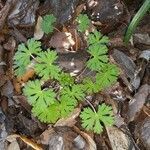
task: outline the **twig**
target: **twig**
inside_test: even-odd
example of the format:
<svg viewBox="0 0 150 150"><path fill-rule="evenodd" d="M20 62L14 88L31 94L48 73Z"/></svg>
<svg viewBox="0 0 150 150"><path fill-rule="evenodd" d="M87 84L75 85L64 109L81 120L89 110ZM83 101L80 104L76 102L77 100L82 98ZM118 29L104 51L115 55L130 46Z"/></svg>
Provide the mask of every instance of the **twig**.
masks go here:
<svg viewBox="0 0 150 150"><path fill-rule="evenodd" d="M91 103L92 102L88 101L85 97L86 102L88 103L95 113L97 113L94 107Z"/></svg>

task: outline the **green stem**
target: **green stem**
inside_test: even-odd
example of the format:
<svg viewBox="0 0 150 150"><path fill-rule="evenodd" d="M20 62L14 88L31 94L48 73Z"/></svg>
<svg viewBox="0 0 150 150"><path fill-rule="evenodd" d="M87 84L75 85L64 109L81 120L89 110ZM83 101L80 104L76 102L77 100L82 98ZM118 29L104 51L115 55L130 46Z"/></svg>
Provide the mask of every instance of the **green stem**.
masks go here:
<svg viewBox="0 0 150 150"><path fill-rule="evenodd" d="M150 8L150 0L145 0L145 1L141 7L132 20L126 32L124 39L125 44L129 44L128 43L131 37L137 26L146 13Z"/></svg>

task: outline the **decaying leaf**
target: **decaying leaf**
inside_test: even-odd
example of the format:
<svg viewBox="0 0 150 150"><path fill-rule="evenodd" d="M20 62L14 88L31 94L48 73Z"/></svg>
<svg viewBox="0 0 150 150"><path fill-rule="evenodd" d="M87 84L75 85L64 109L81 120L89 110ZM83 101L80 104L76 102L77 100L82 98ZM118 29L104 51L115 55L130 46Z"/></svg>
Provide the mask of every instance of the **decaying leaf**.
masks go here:
<svg viewBox="0 0 150 150"><path fill-rule="evenodd" d="M40 15L37 20L37 25L36 23L34 34L34 38L37 40L39 40L43 37L44 33L42 30L41 25L42 21L42 17Z"/></svg>
<svg viewBox="0 0 150 150"><path fill-rule="evenodd" d="M66 118L59 119L54 126L56 127L57 126L71 126L69 127L75 126L73 125L77 122L76 121L75 119L79 116L81 109L79 108L75 108L77 109L73 109L75 110Z"/></svg>
<svg viewBox="0 0 150 150"><path fill-rule="evenodd" d="M133 98L129 104L129 108L127 113L128 117L128 120L129 122L134 120L139 114L143 106L146 101L148 96L150 93L150 85L146 84L142 86L141 87L137 93L135 94Z"/></svg>
<svg viewBox="0 0 150 150"><path fill-rule="evenodd" d="M150 137L149 139L150 133L150 117L147 117L143 120L142 124L140 121L137 125L135 135L141 140L147 150L150 149Z"/></svg>
<svg viewBox="0 0 150 150"><path fill-rule="evenodd" d="M110 127L106 127L107 132L111 145L113 150L127 150L130 148L131 140L130 142L130 137L123 132L119 129L117 127L113 127L114 126ZM132 148L134 148L133 146Z"/></svg>
<svg viewBox="0 0 150 150"><path fill-rule="evenodd" d="M35 13L37 9L39 4L39 0L35 0L31 1L32 0L27 1L21 0L16 0L15 6L13 8L10 13L8 17L9 23L16 25L22 26L29 25L27 26L33 25L33 24L35 21Z"/></svg>
<svg viewBox="0 0 150 150"><path fill-rule="evenodd" d="M9 135L7 138L7 141L12 142L10 141L15 141L17 137L18 138L19 138L28 145L32 147L33 149L38 150L43 150L43 148L37 144L37 143L30 139L24 136L16 134L11 134L13 135Z"/></svg>
<svg viewBox="0 0 150 150"><path fill-rule="evenodd" d="M75 131L83 137L81 138L84 138L86 142L86 146L85 144L86 148L84 149L91 150L97 150L97 147L95 142L91 136L86 133L81 131L79 128L75 127L74 126Z"/></svg>
<svg viewBox="0 0 150 150"><path fill-rule="evenodd" d="M15 139L15 141L11 142L8 147L7 150L20 150L20 148L18 143Z"/></svg>
<svg viewBox="0 0 150 150"><path fill-rule="evenodd" d="M133 60L124 53L116 49L115 49L112 55L112 56L118 64L122 70L125 75L123 75L122 79L123 79L126 85L127 82L125 80L127 80L128 77L130 79L130 83L128 84L132 84L131 85L127 85L131 91L135 89L139 89L138 88L140 84L141 80L138 74L136 74L136 71L137 67ZM126 79L124 79L125 77Z"/></svg>
<svg viewBox="0 0 150 150"><path fill-rule="evenodd" d="M148 62L150 59L150 49L146 50L142 51L142 52L139 57L139 58L143 58L147 60Z"/></svg>
<svg viewBox="0 0 150 150"><path fill-rule="evenodd" d="M49 46L56 48L57 51L61 53L64 53L68 50L73 46L75 45L75 42L73 38L71 33L67 32L57 32L57 33L53 35L49 43Z"/></svg>

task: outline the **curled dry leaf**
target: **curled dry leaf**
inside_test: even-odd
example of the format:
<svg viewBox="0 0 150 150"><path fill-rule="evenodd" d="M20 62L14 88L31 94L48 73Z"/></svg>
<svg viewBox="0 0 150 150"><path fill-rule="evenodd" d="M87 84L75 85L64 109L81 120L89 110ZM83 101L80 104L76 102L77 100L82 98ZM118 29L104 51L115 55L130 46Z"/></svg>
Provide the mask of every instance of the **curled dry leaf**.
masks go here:
<svg viewBox="0 0 150 150"><path fill-rule="evenodd" d="M20 0L16 0L16 2L11 11L10 12L9 16L8 17L8 22L11 24L22 26L32 26L34 24L35 20L35 15L37 8L38 10L39 0L28 1Z"/></svg>
<svg viewBox="0 0 150 150"><path fill-rule="evenodd" d="M150 133L150 117L148 117L144 119L142 123L140 121L138 124L135 131L135 135L141 140L147 150L150 149L150 137L149 139Z"/></svg>
<svg viewBox="0 0 150 150"><path fill-rule="evenodd" d="M148 96L150 93L150 85L146 84L142 86L141 87L139 90L134 96L132 100L129 104L129 108L127 113L128 117L128 121L130 122L134 120L139 114L143 106L146 101Z"/></svg>
<svg viewBox="0 0 150 150"><path fill-rule="evenodd" d="M11 8L14 4L16 0L11 0L13 1L7 0L4 7L0 10L0 30L2 30L6 20L9 12Z"/></svg>
<svg viewBox="0 0 150 150"><path fill-rule="evenodd" d="M54 129L51 127L48 128L48 129L43 132L40 136L40 140L42 144L48 145L50 136L51 135L55 133Z"/></svg>
<svg viewBox="0 0 150 150"><path fill-rule="evenodd" d="M28 69L24 75L22 77L18 78L18 81L21 83L25 83L26 82L34 76L35 72L35 70L30 68L31 69Z"/></svg>
<svg viewBox="0 0 150 150"><path fill-rule="evenodd" d="M75 42L73 38L71 33L67 32L57 32L57 33L53 35L49 43L49 46L52 47L56 48L56 52L57 51L61 53L66 53L71 47L75 45Z"/></svg>
<svg viewBox="0 0 150 150"><path fill-rule="evenodd" d="M5 75L4 68L5 62L3 61L4 55L4 50L2 46L0 44L0 80L1 78L0 83L0 87L4 85L4 84L7 80L7 76Z"/></svg>
<svg viewBox="0 0 150 150"><path fill-rule="evenodd" d="M34 76L35 72L35 70L30 68L30 69L27 70L27 71L23 76L16 79L16 77L13 81L13 83L15 91L20 94L21 92L22 84L25 83Z"/></svg>
<svg viewBox="0 0 150 150"><path fill-rule="evenodd" d="M74 130L83 137L86 141L86 149L89 150L97 150L97 147L95 142L91 136L84 132L83 132L78 128L74 126Z"/></svg>
<svg viewBox="0 0 150 150"><path fill-rule="evenodd" d="M133 36L134 43L139 43L147 45L150 45L150 37L148 33L143 33L145 34L139 33L135 33Z"/></svg>
<svg viewBox="0 0 150 150"><path fill-rule="evenodd" d="M7 82L2 86L1 93L1 95L5 96L9 98L10 97L12 97L14 89L14 88L11 81L9 80L5 81Z"/></svg>
<svg viewBox="0 0 150 150"><path fill-rule="evenodd" d="M8 147L7 150L20 150L20 148L18 143L15 139L15 141L11 142Z"/></svg>
<svg viewBox="0 0 150 150"><path fill-rule="evenodd" d="M21 105L27 112L31 113L31 105L27 102L27 98L26 97L21 95L16 95L18 96L13 96L13 99L16 103Z"/></svg>
<svg viewBox="0 0 150 150"><path fill-rule="evenodd" d="M120 67L124 73L121 77L125 83L126 85L127 83L127 85L132 92L134 89L138 89L138 88L140 85L141 80L138 74L135 74L136 72L137 67L131 58L129 57L124 53L116 49L115 49L112 55L112 56ZM130 84L132 85L128 85L127 82L128 82L127 78L131 79L130 80Z"/></svg>
<svg viewBox="0 0 150 150"><path fill-rule="evenodd" d="M73 109L75 110L66 118L59 119L54 126L54 127L59 126L67 126L71 127L75 125L76 121L75 119L79 116L81 109L79 108L75 108L77 109Z"/></svg>
<svg viewBox="0 0 150 150"><path fill-rule="evenodd" d="M62 149L69 150L75 148L75 146L73 142L73 141L78 135L77 133L72 130L72 128L65 126L60 126L62 127L58 126L60 127L50 128L49 129L44 131L41 136L41 140L40 140L42 143L43 144L49 145L49 149L52 150L64 150Z"/></svg>
<svg viewBox="0 0 150 150"><path fill-rule="evenodd" d="M110 127L106 127L107 132L111 145L113 150L128 150L130 148L130 144L132 145L131 141L129 136L122 131L116 127L112 127L114 126Z"/></svg>
<svg viewBox="0 0 150 150"><path fill-rule="evenodd" d="M142 51L142 52L139 57L139 58L143 58L147 60L148 62L150 59L150 49L146 50Z"/></svg>
<svg viewBox="0 0 150 150"><path fill-rule="evenodd" d="M37 20L37 25L36 23L34 34L34 38L37 40L39 40L43 37L44 33L42 30L41 25L42 21L42 17L40 15Z"/></svg>
<svg viewBox="0 0 150 150"><path fill-rule="evenodd" d="M16 134L12 134L14 135L9 135L6 140L10 142L15 141L17 137L18 138L19 138L24 142L31 147L36 150L43 150L43 148L37 144L37 143L32 140L27 138L27 137Z"/></svg>
<svg viewBox="0 0 150 150"><path fill-rule="evenodd" d="M74 140L73 142L75 146L79 149L84 149L86 145L86 143L82 136L80 135L78 135Z"/></svg>

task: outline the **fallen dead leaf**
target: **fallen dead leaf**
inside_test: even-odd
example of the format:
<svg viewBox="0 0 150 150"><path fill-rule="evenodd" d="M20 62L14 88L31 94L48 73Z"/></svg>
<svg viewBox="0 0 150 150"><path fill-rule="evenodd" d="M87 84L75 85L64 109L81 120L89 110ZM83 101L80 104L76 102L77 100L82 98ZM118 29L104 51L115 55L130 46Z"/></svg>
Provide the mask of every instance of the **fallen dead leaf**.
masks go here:
<svg viewBox="0 0 150 150"><path fill-rule="evenodd" d="M15 141L11 142L8 147L7 150L20 150L20 148L18 143L15 139Z"/></svg>
<svg viewBox="0 0 150 150"><path fill-rule="evenodd" d="M142 107L143 107L148 95L149 95L150 91L150 86L147 84L146 84L142 86L141 87L137 93L135 94L132 100L129 104L129 108L127 113L128 117L128 122L130 122L134 120L139 114L142 109Z"/></svg>
<svg viewBox="0 0 150 150"><path fill-rule="evenodd" d="M146 117L141 124L141 122L138 123L136 127L135 134L137 137L137 138L141 140L144 145L146 149L147 150L149 150L150 148L150 137L149 139L150 135L150 117Z"/></svg>
<svg viewBox="0 0 150 150"><path fill-rule="evenodd" d="M13 83L14 87L16 92L20 94L21 92L22 84L25 83L34 76L35 72L34 69L30 69L32 68L28 69L26 73L21 77L18 78L14 78Z"/></svg>
<svg viewBox="0 0 150 150"><path fill-rule="evenodd" d="M24 83L28 81L28 80L34 76L35 72L35 70L31 68L29 69L28 69L24 75L22 77L18 78L18 80L20 83Z"/></svg>
<svg viewBox="0 0 150 150"><path fill-rule="evenodd" d="M50 42L49 41L49 46L52 47L56 48L56 52L57 51L61 53L67 53L65 52L69 51L69 49L75 45L75 42L73 38L71 33L67 32L58 32L52 36Z"/></svg>
<svg viewBox="0 0 150 150"><path fill-rule="evenodd" d="M146 115L150 117L150 106L143 106L143 111Z"/></svg>
<svg viewBox="0 0 150 150"><path fill-rule="evenodd" d="M89 150L97 150L97 147L95 142L91 136L86 133L81 131L80 129L75 126L74 125L74 130L79 134L85 139L87 144L86 149Z"/></svg>
<svg viewBox="0 0 150 150"><path fill-rule="evenodd" d="M79 108L75 108L77 109L73 109L75 110L66 118L59 119L54 126L54 127L59 126L67 126L71 127L75 125L76 121L75 119L78 117L81 111L81 109Z"/></svg>
<svg viewBox="0 0 150 150"><path fill-rule="evenodd" d="M48 129L43 132L40 136L40 140L42 144L48 145L49 141L50 135L55 133L54 129L51 127L48 128Z"/></svg>
<svg viewBox="0 0 150 150"><path fill-rule="evenodd" d="M130 148L131 140L130 142L130 137L128 136L122 131L116 127L112 127L114 126L110 127L106 127L107 132L111 145L113 150L127 150Z"/></svg>
<svg viewBox="0 0 150 150"><path fill-rule="evenodd" d="M42 17L40 15L37 20L37 25L36 23L34 34L34 38L37 40L39 40L43 37L44 33L42 30L41 25L42 21Z"/></svg>
<svg viewBox="0 0 150 150"><path fill-rule="evenodd" d="M16 140L16 138L19 138L24 142L31 147L36 150L43 150L43 148L37 144L37 143L32 140L27 138L27 137L16 134L12 134L14 135L9 135L6 139L8 140L6 141L12 142Z"/></svg>

